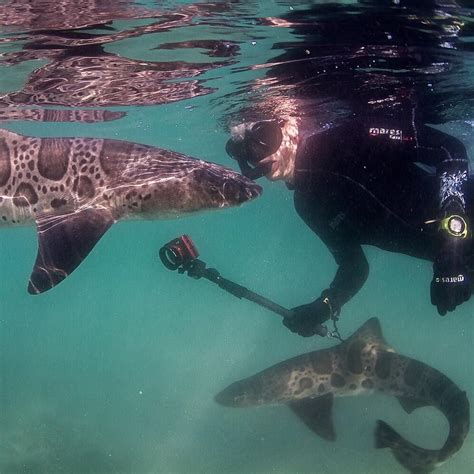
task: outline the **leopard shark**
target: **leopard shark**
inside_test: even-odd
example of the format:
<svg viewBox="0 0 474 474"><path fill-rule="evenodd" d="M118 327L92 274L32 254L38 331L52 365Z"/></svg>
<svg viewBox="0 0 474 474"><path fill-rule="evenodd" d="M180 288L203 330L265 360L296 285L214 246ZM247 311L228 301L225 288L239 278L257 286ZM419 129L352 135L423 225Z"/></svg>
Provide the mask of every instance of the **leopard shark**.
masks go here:
<svg viewBox="0 0 474 474"><path fill-rule="evenodd" d="M384 421L378 420L375 429L375 448L389 448L398 462L410 472L418 474L430 472L453 456L461 447L469 431L470 409L466 393L444 374L420 361L399 354L384 340L378 318L371 318L348 339L337 346L308 353L283 361L252 376L233 383L216 395L215 399L219 404L229 407L247 407L261 405L286 404L315 433L327 440L334 441L336 437L332 419L333 398L354 395L367 395L378 392L397 397L406 412L410 413L418 407L433 406L442 412L449 422L449 434L442 448L438 450L423 449L406 440Z"/></svg>
<svg viewBox="0 0 474 474"><path fill-rule="evenodd" d="M149 219L181 217L197 211L237 206L258 197L262 190L256 183L229 169L176 152L147 145L113 139L91 138L45 138L21 135L5 129L0 129L0 226L36 224L38 243L37 257L28 285L29 294L37 294L47 291L62 281L79 265L109 228L119 220L138 218Z"/></svg>

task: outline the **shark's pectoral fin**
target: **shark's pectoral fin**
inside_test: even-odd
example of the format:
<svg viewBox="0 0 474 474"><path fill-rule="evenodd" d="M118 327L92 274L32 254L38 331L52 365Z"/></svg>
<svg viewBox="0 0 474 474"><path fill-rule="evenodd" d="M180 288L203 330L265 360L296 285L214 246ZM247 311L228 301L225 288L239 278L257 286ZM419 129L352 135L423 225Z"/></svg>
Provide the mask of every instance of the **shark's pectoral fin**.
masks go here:
<svg viewBox="0 0 474 474"><path fill-rule="evenodd" d="M403 397L397 397L397 398L405 412L409 414L413 412L415 409L427 406L431 405L430 404L426 402L416 399L409 398Z"/></svg>
<svg viewBox="0 0 474 474"><path fill-rule="evenodd" d="M299 418L316 434L329 441L334 441L336 438L332 416L333 395L330 393L317 398L307 398L290 402L288 405Z"/></svg>
<svg viewBox="0 0 474 474"><path fill-rule="evenodd" d="M87 208L70 214L42 217L37 219L38 247L38 252L35 264L29 281L28 290L30 294L38 294L50 289L62 281L77 267L93 248L98 241L115 221L108 209Z"/></svg>

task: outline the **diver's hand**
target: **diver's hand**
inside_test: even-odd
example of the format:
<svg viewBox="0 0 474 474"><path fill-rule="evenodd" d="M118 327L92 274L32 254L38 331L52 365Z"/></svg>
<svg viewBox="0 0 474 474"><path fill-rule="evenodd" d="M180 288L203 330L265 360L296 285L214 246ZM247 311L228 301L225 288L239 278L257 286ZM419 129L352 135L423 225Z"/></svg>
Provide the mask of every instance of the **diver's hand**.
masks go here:
<svg viewBox="0 0 474 474"><path fill-rule="evenodd" d="M434 267L433 279L431 283L431 303L436 306L439 314L443 316L449 311L453 311L456 307L469 299L472 291L470 274L464 264L452 262L447 262L443 259L434 263Z"/></svg>
<svg viewBox="0 0 474 474"><path fill-rule="evenodd" d="M331 307L327 299L322 296L311 303L299 306L292 309L294 316L285 318L283 320L283 324L291 331L305 337L310 337L316 334L323 336L325 336L327 332L321 325L331 317Z"/></svg>

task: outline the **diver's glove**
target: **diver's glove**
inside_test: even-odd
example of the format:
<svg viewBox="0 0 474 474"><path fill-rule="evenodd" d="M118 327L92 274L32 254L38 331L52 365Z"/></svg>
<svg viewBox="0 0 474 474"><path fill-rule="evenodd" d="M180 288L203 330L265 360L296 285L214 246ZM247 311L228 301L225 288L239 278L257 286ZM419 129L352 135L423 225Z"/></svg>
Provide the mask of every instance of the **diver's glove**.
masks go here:
<svg viewBox="0 0 474 474"><path fill-rule="evenodd" d="M327 333L327 329L321 324L333 317L339 312L339 308L335 303L335 299L330 297L326 289L318 299L311 303L299 306L292 309L294 316L283 319L283 324L291 331L305 337L310 337L317 334L324 337Z"/></svg>
<svg viewBox="0 0 474 474"><path fill-rule="evenodd" d="M440 231L441 237L440 250L434 262L433 269L433 279L431 283L431 303L436 306L439 314L443 316L449 311L453 311L456 307L469 299L471 295L472 288L471 277L465 262L465 255L471 243L471 237L467 230L467 225L463 217L454 215L447 218L442 221Z"/></svg>

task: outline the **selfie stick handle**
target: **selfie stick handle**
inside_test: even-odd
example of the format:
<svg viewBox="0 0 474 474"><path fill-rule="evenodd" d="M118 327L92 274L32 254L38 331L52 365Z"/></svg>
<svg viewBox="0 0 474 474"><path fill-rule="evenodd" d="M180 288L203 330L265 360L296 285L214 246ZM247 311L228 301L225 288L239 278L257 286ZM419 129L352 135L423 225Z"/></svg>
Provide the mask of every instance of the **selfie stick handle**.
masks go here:
<svg viewBox="0 0 474 474"><path fill-rule="evenodd" d="M287 309L260 295L239 284L221 277L218 271L212 268L206 270L202 276L207 279L217 284L221 288L233 295L241 299L244 298L256 303L285 318L292 318L294 315L293 311ZM326 327L318 324L315 329L316 332L319 336L326 337L328 332Z"/></svg>
<svg viewBox="0 0 474 474"><path fill-rule="evenodd" d="M285 318L292 318L294 315L293 311L287 309L237 283L222 277L216 268L206 268L206 263L198 259L195 259L185 267L177 270L181 273L187 272L189 276L195 279L204 278L216 284L221 288L240 299L244 298L253 302ZM316 333L324 338L327 334L327 327L318 324L316 328Z"/></svg>
<svg viewBox="0 0 474 474"><path fill-rule="evenodd" d="M200 260L196 259L183 271L187 271L188 275L196 279L204 278L216 284L229 293L241 299L244 298L256 303L285 318L293 316L293 312L252 291L245 287L227 279L223 278L217 270L213 268L206 268L206 264Z"/></svg>
<svg viewBox="0 0 474 474"><path fill-rule="evenodd" d="M205 278L215 283L221 288L233 295L241 299L244 298L256 303L261 306L266 308L275 313L276 313L285 318L293 316L293 312L254 292L243 286L224 278L218 274L213 276L204 275ZM214 268L208 270L213 273Z"/></svg>

